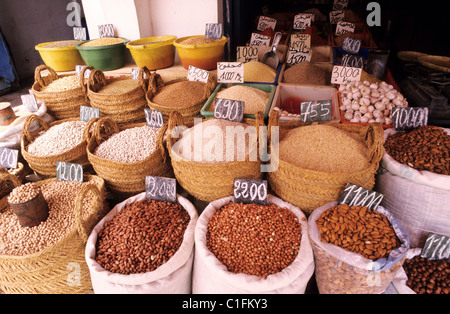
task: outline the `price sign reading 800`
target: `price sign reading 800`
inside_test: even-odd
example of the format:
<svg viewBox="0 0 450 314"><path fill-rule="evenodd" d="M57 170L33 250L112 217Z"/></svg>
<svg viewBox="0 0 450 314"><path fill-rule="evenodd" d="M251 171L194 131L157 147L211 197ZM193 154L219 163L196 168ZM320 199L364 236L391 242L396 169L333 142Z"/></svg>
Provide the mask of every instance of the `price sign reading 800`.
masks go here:
<svg viewBox="0 0 450 314"><path fill-rule="evenodd" d="M267 201L268 190L267 185L267 180L260 180L238 179L234 179L234 194L235 202L250 203L265 205Z"/></svg>

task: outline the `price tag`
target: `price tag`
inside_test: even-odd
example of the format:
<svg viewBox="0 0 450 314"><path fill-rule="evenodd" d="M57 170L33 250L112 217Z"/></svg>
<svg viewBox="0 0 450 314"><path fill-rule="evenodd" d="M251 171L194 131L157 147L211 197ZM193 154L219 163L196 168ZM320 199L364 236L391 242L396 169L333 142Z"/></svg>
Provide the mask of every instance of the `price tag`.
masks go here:
<svg viewBox="0 0 450 314"><path fill-rule="evenodd" d="M421 257L430 259L431 260L439 260L446 259L450 258L450 238L443 235L433 233L429 233L426 240L421 252Z"/></svg>
<svg viewBox="0 0 450 314"><path fill-rule="evenodd" d="M347 33L354 33L355 27L355 23L340 21L337 23L336 30L336 35L341 35Z"/></svg>
<svg viewBox="0 0 450 314"><path fill-rule="evenodd" d="M427 125L428 121L428 107L407 107L401 108L398 107L394 108L393 107L392 116L394 128L398 131L413 129L422 126Z"/></svg>
<svg viewBox="0 0 450 314"><path fill-rule="evenodd" d="M7 147L0 147L0 167L6 168L9 169L13 169L17 168L18 160L18 150L6 148Z"/></svg>
<svg viewBox="0 0 450 314"><path fill-rule="evenodd" d="M342 58L341 65L345 67L349 67L362 68L364 67L364 62L365 60L363 56L353 55L349 54L345 54Z"/></svg>
<svg viewBox="0 0 450 314"><path fill-rule="evenodd" d="M222 24L218 23L208 23L206 24L205 33L205 37L211 39L221 39L223 30Z"/></svg>
<svg viewBox="0 0 450 314"><path fill-rule="evenodd" d="M65 162L56 161L56 175L57 181L62 181L79 182L83 182L83 166L80 164Z"/></svg>
<svg viewBox="0 0 450 314"><path fill-rule="evenodd" d="M35 94L24 94L26 95L21 95L21 99L23 104L27 110L31 112L35 112L38 111L38 107L36 99L34 95Z"/></svg>
<svg viewBox="0 0 450 314"><path fill-rule="evenodd" d="M257 46L238 46L237 49L236 61L246 63L252 61L258 61L258 50L259 50Z"/></svg>
<svg viewBox="0 0 450 314"><path fill-rule="evenodd" d="M303 30L311 26L314 14L305 13L301 13L296 15L295 15L293 23L293 29L299 30Z"/></svg>
<svg viewBox="0 0 450 314"><path fill-rule="evenodd" d="M300 50L304 48L311 48L311 35L307 34L292 34L290 38L290 48Z"/></svg>
<svg viewBox="0 0 450 314"><path fill-rule="evenodd" d="M166 202L170 202L174 203L177 201L176 188L176 179L172 178L159 177L155 176L145 176L146 195L146 199L159 201Z"/></svg>
<svg viewBox="0 0 450 314"><path fill-rule="evenodd" d="M348 0L334 0L332 8L332 10L345 10L348 6Z"/></svg>
<svg viewBox="0 0 450 314"><path fill-rule="evenodd" d="M147 124L149 127L160 128L164 125L164 120L162 112L158 110L153 110L148 108L144 108L146 120Z"/></svg>
<svg viewBox="0 0 450 314"><path fill-rule="evenodd" d="M208 81L209 77L209 73L207 70L201 69L191 65L189 65L187 77L187 80L192 81L199 81L205 83Z"/></svg>
<svg viewBox="0 0 450 314"><path fill-rule="evenodd" d="M316 122L331 121L331 112L332 114L331 100L321 100L317 101L308 101L300 103L300 113L302 122Z"/></svg>
<svg viewBox="0 0 450 314"><path fill-rule="evenodd" d="M244 109L245 103L242 101L233 100L229 99L215 98L214 109L214 117L218 119L222 119L237 122L242 122L244 117Z"/></svg>
<svg viewBox="0 0 450 314"><path fill-rule="evenodd" d="M359 51L361 47L361 39L354 38L350 37L346 37L343 42L342 47L343 50L351 54L357 54Z"/></svg>
<svg viewBox="0 0 450 314"><path fill-rule="evenodd" d="M276 25L277 21L276 19L265 16L260 16L259 19L257 27L257 30L262 31L263 31L267 28L272 28L272 30L275 30Z"/></svg>
<svg viewBox="0 0 450 314"><path fill-rule="evenodd" d="M362 70L361 68L347 67L335 65L332 70L331 83L334 84L346 84L353 81L360 81Z"/></svg>
<svg viewBox="0 0 450 314"><path fill-rule="evenodd" d="M364 206L372 210L377 208L380 204L384 196L384 195L378 192L371 190L366 189L363 187L349 183L344 190L339 199L338 204L346 204L350 206Z"/></svg>
<svg viewBox="0 0 450 314"><path fill-rule="evenodd" d="M339 22L344 20L345 15L345 11L343 10L336 10L334 11L330 11L329 15L330 19L330 24L336 24Z"/></svg>
<svg viewBox="0 0 450 314"><path fill-rule="evenodd" d="M90 107L86 106L80 106L80 121L84 121L87 122L92 119L101 117L100 116L100 112L99 108Z"/></svg>
<svg viewBox="0 0 450 314"><path fill-rule="evenodd" d="M218 62L217 71L217 77L218 83L243 83L244 81L244 68L243 63L239 62Z"/></svg>
<svg viewBox="0 0 450 314"><path fill-rule="evenodd" d="M86 28L82 27L73 27L73 32L75 41L76 40L83 40L83 41L87 40L87 35Z"/></svg>
<svg viewBox="0 0 450 314"><path fill-rule="evenodd" d="M76 65L75 68L77 77L78 76L79 76L81 72L86 66L84 65ZM91 71L92 70L88 69L84 72L84 78L88 79L90 75Z"/></svg>
<svg viewBox="0 0 450 314"><path fill-rule="evenodd" d="M290 65L294 65L301 62L306 61L310 62L309 61L311 60L312 52L311 50L307 48L302 48L304 49L300 50L289 48L289 49L286 56L286 63Z"/></svg>
<svg viewBox="0 0 450 314"><path fill-rule="evenodd" d="M238 179L234 179L234 196L235 202L242 203L252 203L257 204L266 205L267 202L268 190L267 180L260 180Z"/></svg>
<svg viewBox="0 0 450 314"><path fill-rule="evenodd" d="M113 24L104 24L98 26L99 33L99 37L101 38L108 37L115 37L114 27Z"/></svg>
<svg viewBox="0 0 450 314"><path fill-rule="evenodd" d="M270 46L271 37L269 36L263 35L256 33L252 33L250 42L250 46Z"/></svg>

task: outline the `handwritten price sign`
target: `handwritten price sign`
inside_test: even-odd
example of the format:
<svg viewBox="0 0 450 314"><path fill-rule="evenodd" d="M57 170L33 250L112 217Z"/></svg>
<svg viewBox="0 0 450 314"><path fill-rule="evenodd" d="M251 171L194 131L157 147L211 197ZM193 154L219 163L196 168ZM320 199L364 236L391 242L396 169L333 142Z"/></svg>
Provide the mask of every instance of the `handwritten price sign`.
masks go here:
<svg viewBox="0 0 450 314"><path fill-rule="evenodd" d="M243 83L244 81L244 68L243 63L239 62L219 62L217 68L217 77L218 83Z"/></svg>
<svg viewBox="0 0 450 314"><path fill-rule="evenodd" d="M333 68L332 72L331 81L332 84L346 84L353 81L360 81L362 70L361 68L357 68L340 66L335 65Z"/></svg>

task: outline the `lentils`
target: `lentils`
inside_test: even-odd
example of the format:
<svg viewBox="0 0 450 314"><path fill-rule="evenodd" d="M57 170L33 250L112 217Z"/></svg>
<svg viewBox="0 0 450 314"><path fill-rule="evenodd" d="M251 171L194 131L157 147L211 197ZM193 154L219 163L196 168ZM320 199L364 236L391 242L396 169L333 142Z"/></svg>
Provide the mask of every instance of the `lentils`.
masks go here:
<svg viewBox="0 0 450 314"><path fill-rule="evenodd" d="M113 217L113 219L105 223L98 235L97 243L96 260L105 270L115 273L126 274L132 274L143 273L155 270L170 259L177 251L182 244L184 233L190 221L190 217L187 211L178 203L162 202L152 200L136 201L125 207Z"/></svg>
<svg viewBox="0 0 450 314"><path fill-rule="evenodd" d="M79 77L75 75L69 75L71 76L66 76L55 80L48 85L43 87L42 90L44 92L62 92L75 89L80 87L79 81Z"/></svg>
<svg viewBox="0 0 450 314"><path fill-rule="evenodd" d="M8 202L11 203L17 204L26 202L35 198L39 193L41 189L38 185L32 182L31 182L19 186L13 189L11 193L9 194L8 198Z"/></svg>
<svg viewBox="0 0 450 314"><path fill-rule="evenodd" d="M96 184L94 181L88 181L83 183L75 182L66 182L54 181L41 186L42 193L48 205L49 211L48 218L37 226L31 227L22 227L17 217L9 208L0 214L0 255L4 255L23 256L39 252L59 242L75 228L75 219L74 210L76 198L81 189L83 184ZM82 214L82 218L86 219L92 214L93 194L89 191L83 201Z"/></svg>
<svg viewBox="0 0 450 314"><path fill-rule="evenodd" d="M230 272L254 275L265 278L269 275L279 272L290 265L298 255L301 241L301 225L294 213L287 209L270 204L264 206L255 204L246 204L231 202L215 212L209 222L206 236L207 247L227 268Z"/></svg>
<svg viewBox="0 0 450 314"><path fill-rule="evenodd" d="M113 135L107 140L99 145L96 149L94 153L98 157L125 163L134 163L145 159L151 155L156 149L156 140L159 129L145 126L127 129Z"/></svg>
<svg viewBox="0 0 450 314"><path fill-rule="evenodd" d="M316 223L321 235L321 241L333 244L341 247L349 251L359 254L368 259L375 260L387 257L393 249L400 247L400 243L393 229L385 215L361 206L349 206L345 204L341 204L333 207L327 210L317 219Z"/></svg>
<svg viewBox="0 0 450 314"><path fill-rule="evenodd" d="M409 287L418 294L450 294L450 259L436 260L430 260L419 255L405 261L403 267L408 277L406 284Z"/></svg>
<svg viewBox="0 0 450 314"><path fill-rule="evenodd" d="M87 122L81 121L67 121L50 127L47 131L42 132L28 147L28 152L33 155L40 157L52 156L61 154L69 150L74 148L82 143L84 130Z"/></svg>
<svg viewBox="0 0 450 314"><path fill-rule="evenodd" d="M400 132L388 137L384 145L387 154L400 163L407 165L419 171L428 171L439 174L450 175L450 135L446 134L442 128L427 125L412 130L408 132Z"/></svg>

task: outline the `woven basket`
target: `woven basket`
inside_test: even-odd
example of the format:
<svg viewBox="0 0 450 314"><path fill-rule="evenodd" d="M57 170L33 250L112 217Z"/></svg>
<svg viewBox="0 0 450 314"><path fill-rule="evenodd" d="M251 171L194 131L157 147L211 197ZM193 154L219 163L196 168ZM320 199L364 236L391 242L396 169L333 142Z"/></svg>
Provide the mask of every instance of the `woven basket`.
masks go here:
<svg viewBox="0 0 450 314"><path fill-rule="evenodd" d="M107 117L98 118L87 147L87 156L89 161L92 165L95 172L105 180L108 189L119 198L127 198L142 192L146 190L145 183L145 176L150 176L173 177L173 173L164 140L164 136L167 129L167 124L163 125L158 135L156 144L157 148L150 156L141 161L133 163L128 163L120 162L98 157L94 154L97 147L114 134L129 128L145 126L146 123L131 124L120 127L111 119Z"/></svg>
<svg viewBox="0 0 450 314"><path fill-rule="evenodd" d="M331 125L344 131L358 135L362 142L365 143L369 150L369 157L370 165L366 170L350 173L329 173L311 170L302 168L278 159L278 170L268 173L268 182L272 190L284 200L298 207L308 215L315 209L331 201L337 200L342 193L346 185L350 183L361 186L368 189L373 189L375 182L375 177L383 152L383 127L379 124L370 124L365 126L335 123L328 123ZM279 114L274 110L269 117L269 130L274 126L279 126L279 136L280 142L288 130L300 127L296 121L283 123L279 123Z"/></svg>
<svg viewBox="0 0 450 314"><path fill-rule="evenodd" d="M162 88L169 85L188 81L185 78L172 80L168 82L164 83L159 74L153 73L149 80L148 89L146 96L148 107L154 110L158 110L162 112L164 120L167 121L171 113L176 111L184 118L184 122L187 123L187 121L193 122L194 117L202 117L200 113L201 109L204 105L213 91L216 85L216 78L214 75L210 75L207 83L205 83L202 99L196 104L189 104L184 106L174 107L169 107L155 103L153 100L154 96L160 92Z"/></svg>
<svg viewBox="0 0 450 314"><path fill-rule="evenodd" d="M47 108L47 112L57 120L73 118L79 117L80 113L80 106L89 106L87 95L86 85L84 77L84 72L88 69L92 70L94 68L86 66L80 71L79 80L79 87L67 91L55 92L48 92L42 91L43 87L47 86L54 81L63 77L59 75L51 68L45 65L41 65L37 67L36 66L34 78L35 82L32 86L31 91L34 95L37 101L43 101ZM46 70L49 72L49 75L43 77L42 72Z"/></svg>
<svg viewBox="0 0 450 314"><path fill-rule="evenodd" d="M148 78L151 75L149 70L145 67L140 68L136 87L128 90L125 90L119 94L100 93L101 89L109 84L122 81L128 81L133 79L130 76L107 79L102 71L96 69L91 71L88 82L87 93L91 106L100 110L100 116L103 117L107 116L113 118L118 124L137 122L145 122L145 117L144 108L148 107L145 95L147 90Z"/></svg>
<svg viewBox="0 0 450 314"><path fill-rule="evenodd" d="M85 245L89 235L94 227L106 213L108 208L104 202L105 189L103 180L96 176L86 175L84 181L93 180L95 184L85 184L77 196L74 209L76 226L69 234L56 244L36 253L23 256L14 256L0 255L0 290L12 294L83 294L93 292L89 270L85 260ZM94 193L94 207L91 216L82 221L81 215L82 205L87 193ZM39 186L57 180L53 178L36 182Z"/></svg>
<svg viewBox="0 0 450 314"><path fill-rule="evenodd" d="M15 175L8 171L3 168L0 168L0 213L8 207L7 198L8 196L14 188L19 186L22 185L22 181Z"/></svg>
<svg viewBox="0 0 450 314"><path fill-rule="evenodd" d="M262 179L261 160L250 161L248 155L244 161L237 161L222 163L204 163L186 160L171 150L175 142L171 135L176 126L183 126L183 117L176 111L171 113L168 126L167 143L170 157L175 176L180 185L190 194L200 200L208 202L228 196L233 195L235 178L253 179ZM255 119L243 120L248 124L254 124L256 128L259 140L259 126L264 126L263 115L260 111Z"/></svg>
<svg viewBox="0 0 450 314"><path fill-rule="evenodd" d="M91 119L86 126L83 140L79 145L61 154L43 157L36 156L28 153L28 146L38 137L40 132L47 130L53 126L69 121L76 121L80 118L74 118L55 121L49 124L47 124L41 117L34 115L30 115L27 119L24 124L21 140L21 152L23 157L28 163L30 168L38 174L42 178L56 177L56 161L75 163L83 165L84 171L89 173L90 169L86 151L88 134L94 119ZM34 121L35 122L39 123L39 128L31 133L30 129Z"/></svg>

